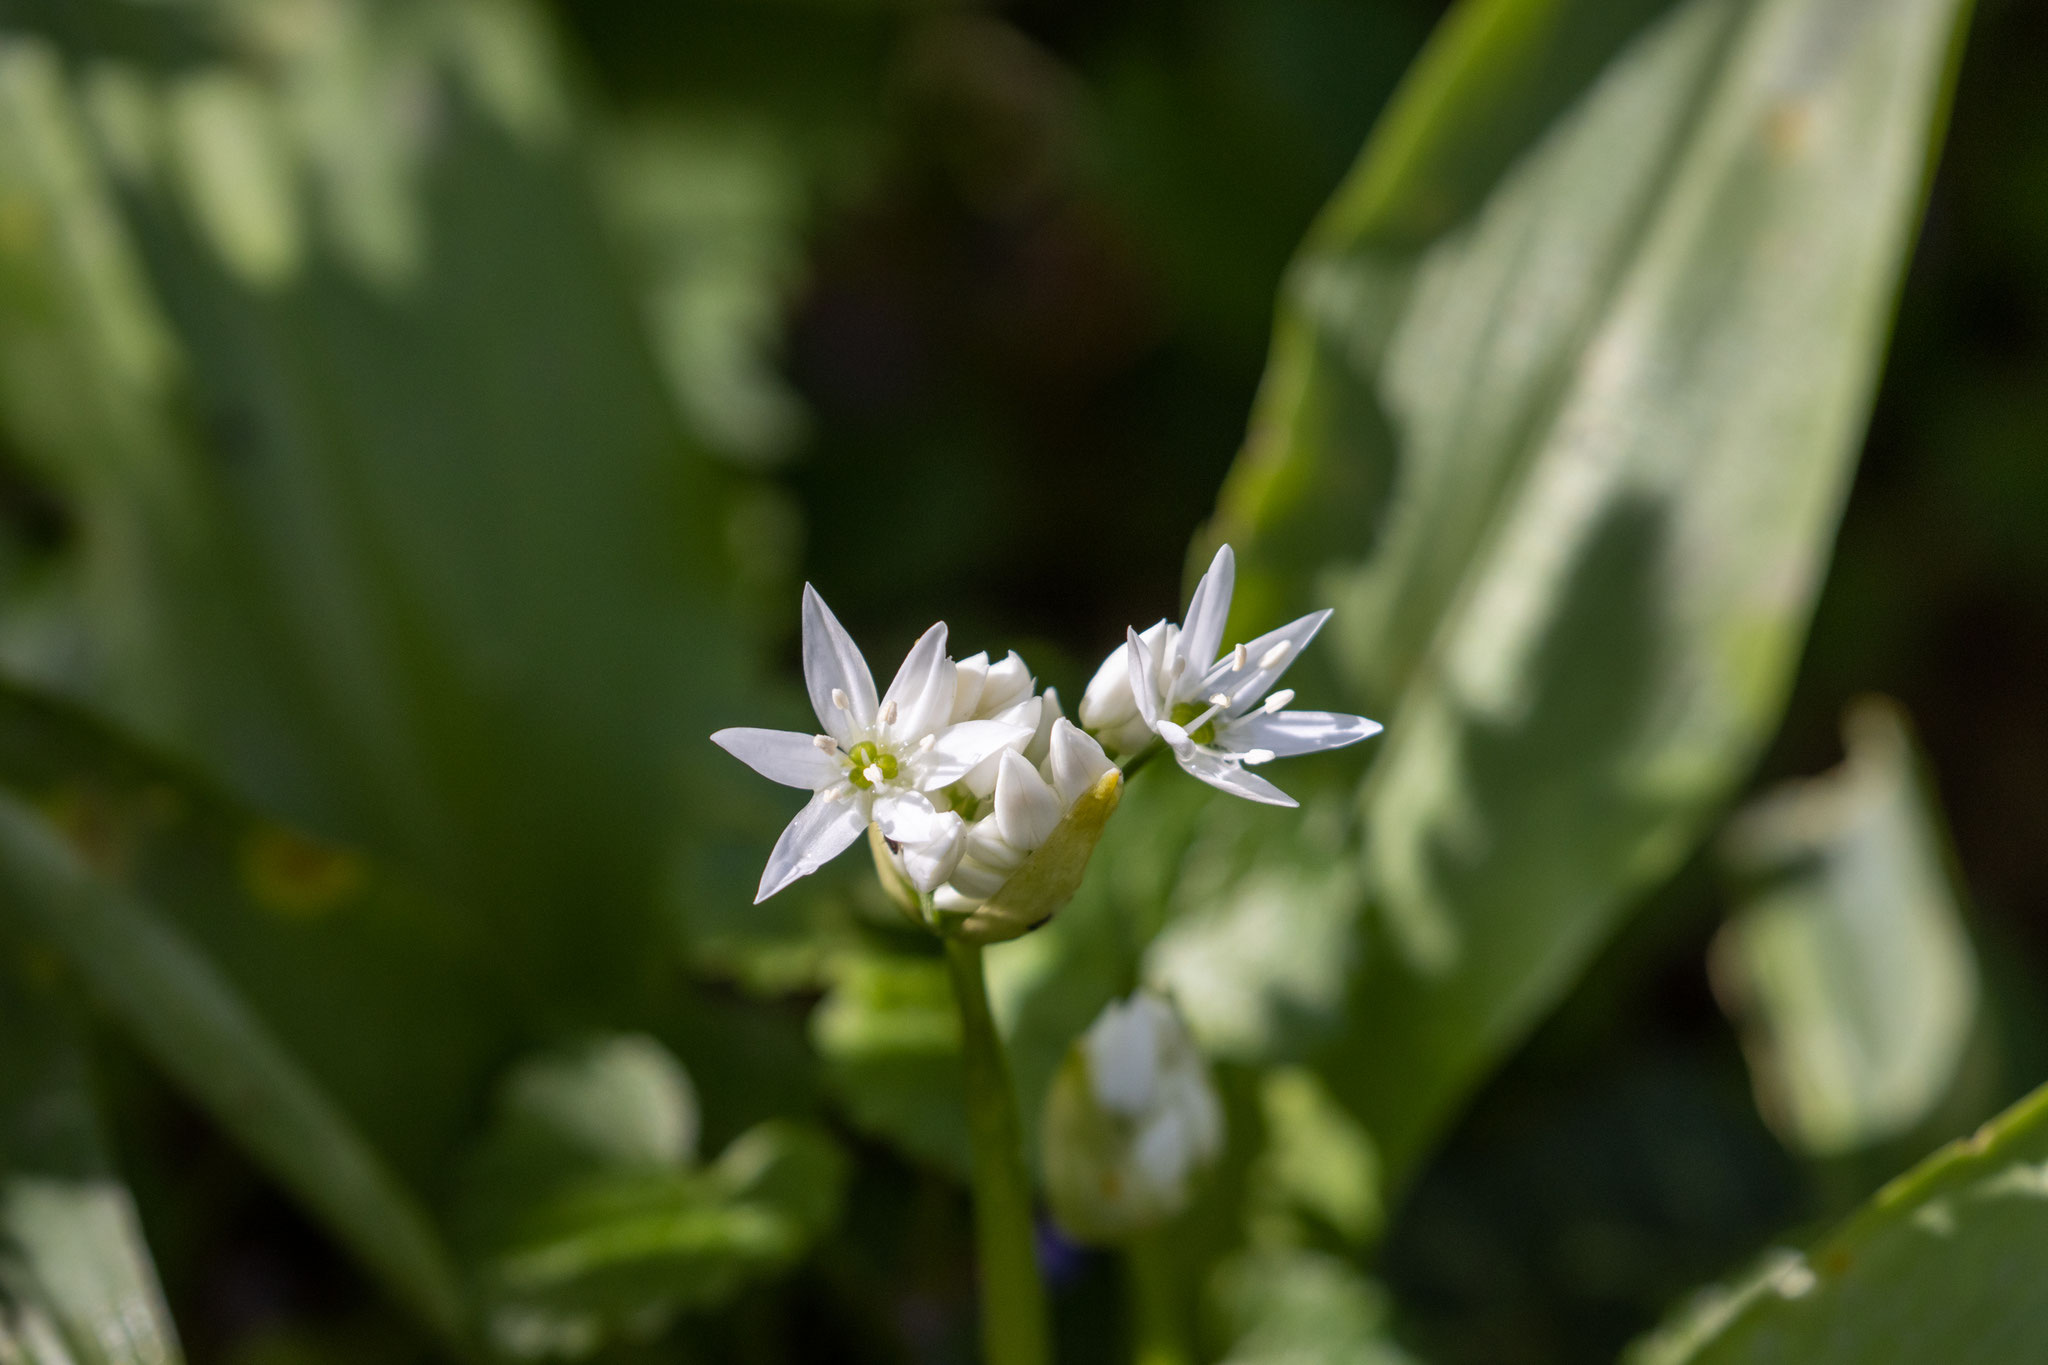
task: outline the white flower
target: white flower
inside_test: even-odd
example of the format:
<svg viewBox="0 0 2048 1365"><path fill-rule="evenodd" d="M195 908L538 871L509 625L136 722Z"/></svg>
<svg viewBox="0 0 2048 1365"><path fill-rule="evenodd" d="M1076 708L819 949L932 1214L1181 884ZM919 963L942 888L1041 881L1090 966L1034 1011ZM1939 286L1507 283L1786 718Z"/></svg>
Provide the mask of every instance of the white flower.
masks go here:
<svg viewBox="0 0 2048 1365"><path fill-rule="evenodd" d="M1046 713L1055 716L1045 733L1045 758L1035 768L1029 756L1037 742L1006 746L995 755L996 775L990 798L976 807L976 817L966 828L963 853L945 884L934 895L934 906L947 911L970 911L998 893L1030 854L1045 844L1075 803L1115 766L1096 741L1057 713L1057 700L1048 692Z"/></svg>
<svg viewBox="0 0 2048 1365"><path fill-rule="evenodd" d="M814 735L755 728L721 729L711 739L769 779L814 793L777 841L759 885L756 904L821 866L855 841L872 821L891 841L919 849L914 862L930 888L946 880L965 845L964 823L958 815L936 810L927 793L945 788L1005 746L1029 742L1031 729L990 718L953 723L957 672L945 652L946 626L936 624L916 642L879 704L870 670L857 647L814 589L805 585L802 632L804 681L824 733Z"/></svg>
<svg viewBox="0 0 2048 1365"><path fill-rule="evenodd" d="M1155 1225L1180 1212L1188 1203L1196 1176L1220 1156L1224 1137L1223 1113L1204 1060L1171 1002L1142 990L1125 1001L1110 1003L1075 1046L1046 1103L1043 1139L1048 1191L1056 1213L1071 1232L1095 1240L1116 1240Z"/></svg>
<svg viewBox="0 0 2048 1365"><path fill-rule="evenodd" d="M1243 768L1278 758L1345 746L1375 735L1383 727L1367 718L1333 713L1284 710L1295 694L1290 690L1266 695L1332 613L1323 609L1219 655L1234 585L1234 554L1225 544L1192 594L1184 626L1162 621L1143 633L1128 629L1125 649L1112 653L1090 683L1081 706L1082 723L1120 753L1134 752L1156 735L1167 744L1184 770L1217 788L1251 800L1285 806L1298 804L1279 788Z"/></svg>

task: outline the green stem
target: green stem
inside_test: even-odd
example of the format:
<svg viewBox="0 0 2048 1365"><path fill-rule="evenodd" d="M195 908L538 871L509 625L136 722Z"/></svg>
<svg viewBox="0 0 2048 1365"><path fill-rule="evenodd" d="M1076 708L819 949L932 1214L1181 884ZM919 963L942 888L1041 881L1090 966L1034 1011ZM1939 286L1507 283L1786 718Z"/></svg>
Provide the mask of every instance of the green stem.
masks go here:
<svg viewBox="0 0 2048 1365"><path fill-rule="evenodd" d="M1050 1365L1046 1297L1037 1262L1031 1186L1024 1167L1020 1125L1005 1054L989 1008L980 947L948 938L944 948L961 1020L966 1100L974 1162L973 1185L980 1284L984 1365Z"/></svg>
<svg viewBox="0 0 2048 1365"><path fill-rule="evenodd" d="M1134 1365L1188 1365L1192 1358L1172 1251L1159 1229L1138 1236L1126 1249L1126 1267L1129 1278L1135 1334Z"/></svg>

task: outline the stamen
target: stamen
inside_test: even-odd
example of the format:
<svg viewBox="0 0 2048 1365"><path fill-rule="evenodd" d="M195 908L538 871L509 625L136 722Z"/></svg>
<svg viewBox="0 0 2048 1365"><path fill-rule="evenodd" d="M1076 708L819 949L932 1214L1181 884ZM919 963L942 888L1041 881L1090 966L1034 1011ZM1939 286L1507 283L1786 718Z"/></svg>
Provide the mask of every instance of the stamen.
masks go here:
<svg viewBox="0 0 2048 1365"><path fill-rule="evenodd" d="M1227 707L1230 703L1230 699L1227 694L1220 692L1211 695L1208 700L1213 707Z"/></svg>
<svg viewBox="0 0 2048 1365"><path fill-rule="evenodd" d="M871 764L864 769L863 776L872 784L881 784L885 779L882 769L879 765Z"/></svg>
<svg viewBox="0 0 2048 1365"><path fill-rule="evenodd" d="M918 742L918 750L922 753L928 753L934 748L936 741L936 734L928 733Z"/></svg>
<svg viewBox="0 0 2048 1365"><path fill-rule="evenodd" d="M1264 703L1262 707L1263 713L1269 715L1275 714L1286 707L1295 697L1295 691L1291 689L1285 689L1271 695Z"/></svg>
<svg viewBox="0 0 2048 1365"><path fill-rule="evenodd" d="M1257 765L1272 761L1276 756L1275 752L1268 749L1257 748L1244 752L1243 763Z"/></svg>
<svg viewBox="0 0 2048 1365"><path fill-rule="evenodd" d="M813 744L821 751L828 754L832 754L838 751L837 742L830 736L819 734L813 736Z"/></svg>
<svg viewBox="0 0 2048 1365"><path fill-rule="evenodd" d="M892 725L896 723L898 712L898 705L893 699L884 702L880 712L880 720L883 725Z"/></svg>
<svg viewBox="0 0 2048 1365"><path fill-rule="evenodd" d="M824 800L828 802L835 802L845 799L851 789L847 786L834 784L836 785L826 788L823 793Z"/></svg>
<svg viewBox="0 0 2048 1365"><path fill-rule="evenodd" d="M1292 648L1291 642L1282 641L1270 648L1260 659L1259 666L1262 670L1274 668L1287 658Z"/></svg>
<svg viewBox="0 0 2048 1365"><path fill-rule="evenodd" d="M1232 655L1232 672L1241 672L1246 668L1248 661L1248 651L1246 645L1239 643L1234 648Z"/></svg>
<svg viewBox="0 0 2048 1365"><path fill-rule="evenodd" d="M843 689L833 688L831 695L831 702L834 707L842 711L850 710L850 700L847 693Z"/></svg>

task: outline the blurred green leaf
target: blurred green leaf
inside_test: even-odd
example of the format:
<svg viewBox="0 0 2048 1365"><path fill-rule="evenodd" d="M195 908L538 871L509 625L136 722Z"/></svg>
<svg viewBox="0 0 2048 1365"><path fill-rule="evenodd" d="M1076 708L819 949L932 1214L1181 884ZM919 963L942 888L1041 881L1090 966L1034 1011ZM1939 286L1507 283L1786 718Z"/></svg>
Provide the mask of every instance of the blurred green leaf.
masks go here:
<svg viewBox="0 0 2048 1365"><path fill-rule="evenodd" d="M55 963L23 950L14 937L0 934L0 1359L44 1365L175 1365L183 1358L128 1191L110 1169L86 1070L82 1029L57 990Z"/></svg>
<svg viewBox="0 0 2048 1365"><path fill-rule="evenodd" d="M896 1143L903 1151L964 1178L972 1163L964 1102L959 1018L942 958L862 951L845 954L833 964L834 983L811 1017L811 1039L822 1060L826 1080L855 1126Z"/></svg>
<svg viewBox="0 0 2048 1365"><path fill-rule="evenodd" d="M354 1126L192 942L148 905L95 879L50 828L10 796L0 799L0 909L35 938L48 940L155 1060L377 1272L396 1296L452 1341L461 1341L466 1314L458 1279L430 1222Z"/></svg>
<svg viewBox="0 0 2048 1365"><path fill-rule="evenodd" d="M1870 699L1844 718L1845 763L1829 775L1775 790L1738 813L1721 840L1722 861L1742 892L1743 902L1715 941L1712 959L1716 989L1741 1027L1760 1107L1782 1137L1815 1155L1836 1155L1900 1133L1925 1116L1950 1088L1971 1034L1979 989L1976 962L1949 870L1939 808L1928 788L1904 716L1894 703Z"/></svg>
<svg viewBox="0 0 2048 1365"><path fill-rule="evenodd" d="M1369 1134L1340 1106L1312 1070L1297 1066L1274 1069L1261 1079L1260 1098L1266 1141L1254 1170L1250 1200L1254 1217L1270 1223L1276 1241L1296 1241L1294 1220L1305 1214L1356 1246L1376 1235L1386 1221L1381 1199L1378 1156Z"/></svg>
<svg viewBox="0 0 2048 1365"><path fill-rule="evenodd" d="M1370 1126L1397 1180L1480 1072L1570 984L1635 894L1675 867L1775 722L1804 630L1863 425L1965 7L1956 0L1687 0L1639 34L1491 188L1475 213L1416 252L1383 247L1392 185L1470 182L1429 159L1465 155L1463 99L1488 99L1484 75L1536 15L1561 24L1561 6L1477 0L1443 37L1298 262L1251 444L1218 519L1275 584L1311 545L1325 567L1293 583L1336 604L1337 652L1364 708L1390 717L1389 736L1365 788L1366 863L1381 934L1356 987L1352 1037L1329 1076ZM1306 480L1293 495L1327 518L1317 527L1284 516L1288 479Z"/></svg>
<svg viewBox="0 0 2048 1365"><path fill-rule="evenodd" d="M501 1087L496 1119L467 1172L461 1218L494 1345L520 1358L586 1356L612 1341L652 1340L683 1309L716 1305L754 1278L787 1267L835 1222L845 1178L845 1160L831 1140L805 1125L769 1121L745 1132L707 1170L694 1169L694 1096L686 1072L659 1044L644 1036L612 1036L567 1045L521 1063Z"/></svg>
<svg viewBox="0 0 2048 1365"><path fill-rule="evenodd" d="M2038 1290L2048 1272L2048 1090L2038 1091L1968 1139L1955 1142L1885 1188L1854 1218L1808 1253L1773 1251L1746 1280L1702 1296L1627 1355L1628 1365L1766 1365L1905 1365L1939 1359L1946 1365L1983 1365L2041 1358L2048 1350L2048 1303Z"/></svg>
<svg viewBox="0 0 2048 1365"><path fill-rule="evenodd" d="M1345 1260L1298 1248L1246 1252L1218 1269L1212 1297L1220 1309L1221 1326L1229 1347L1220 1358L1224 1365L1412 1365L1413 1358L1386 1335L1390 1308L1384 1293Z"/></svg>

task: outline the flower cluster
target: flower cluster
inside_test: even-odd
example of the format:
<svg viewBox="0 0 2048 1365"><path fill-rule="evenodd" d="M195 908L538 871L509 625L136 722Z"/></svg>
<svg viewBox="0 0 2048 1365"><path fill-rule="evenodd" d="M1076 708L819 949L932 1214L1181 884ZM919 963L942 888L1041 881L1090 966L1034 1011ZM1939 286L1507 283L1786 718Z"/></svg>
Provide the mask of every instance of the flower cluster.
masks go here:
<svg viewBox="0 0 2048 1365"><path fill-rule="evenodd" d="M812 734L749 728L721 729L711 739L769 779L813 792L771 851L756 902L822 866L873 826L890 867L927 911L959 922L994 902L1038 860L1050 857L1038 896L1048 902L1069 896L1118 793L1122 770L1158 742L1171 751L1182 768L1215 787L1255 801L1292 806L1294 800L1246 766L1361 741L1381 727L1360 717L1286 709L1293 692L1268 693L1331 613L1319 611L1247 643L1221 649L1234 583L1234 557L1225 545L1197 586L1182 626L1163 621L1141 633L1130 629L1087 686L1076 725L1063 716L1055 690L1035 691L1036 681L1014 651L997 663L982 653L957 662L946 655L947 627L940 622L920 637L879 700L868 663L814 588L804 588L802 641L805 682L822 731ZM1028 913L1017 932L1058 907L1049 903Z"/></svg>

